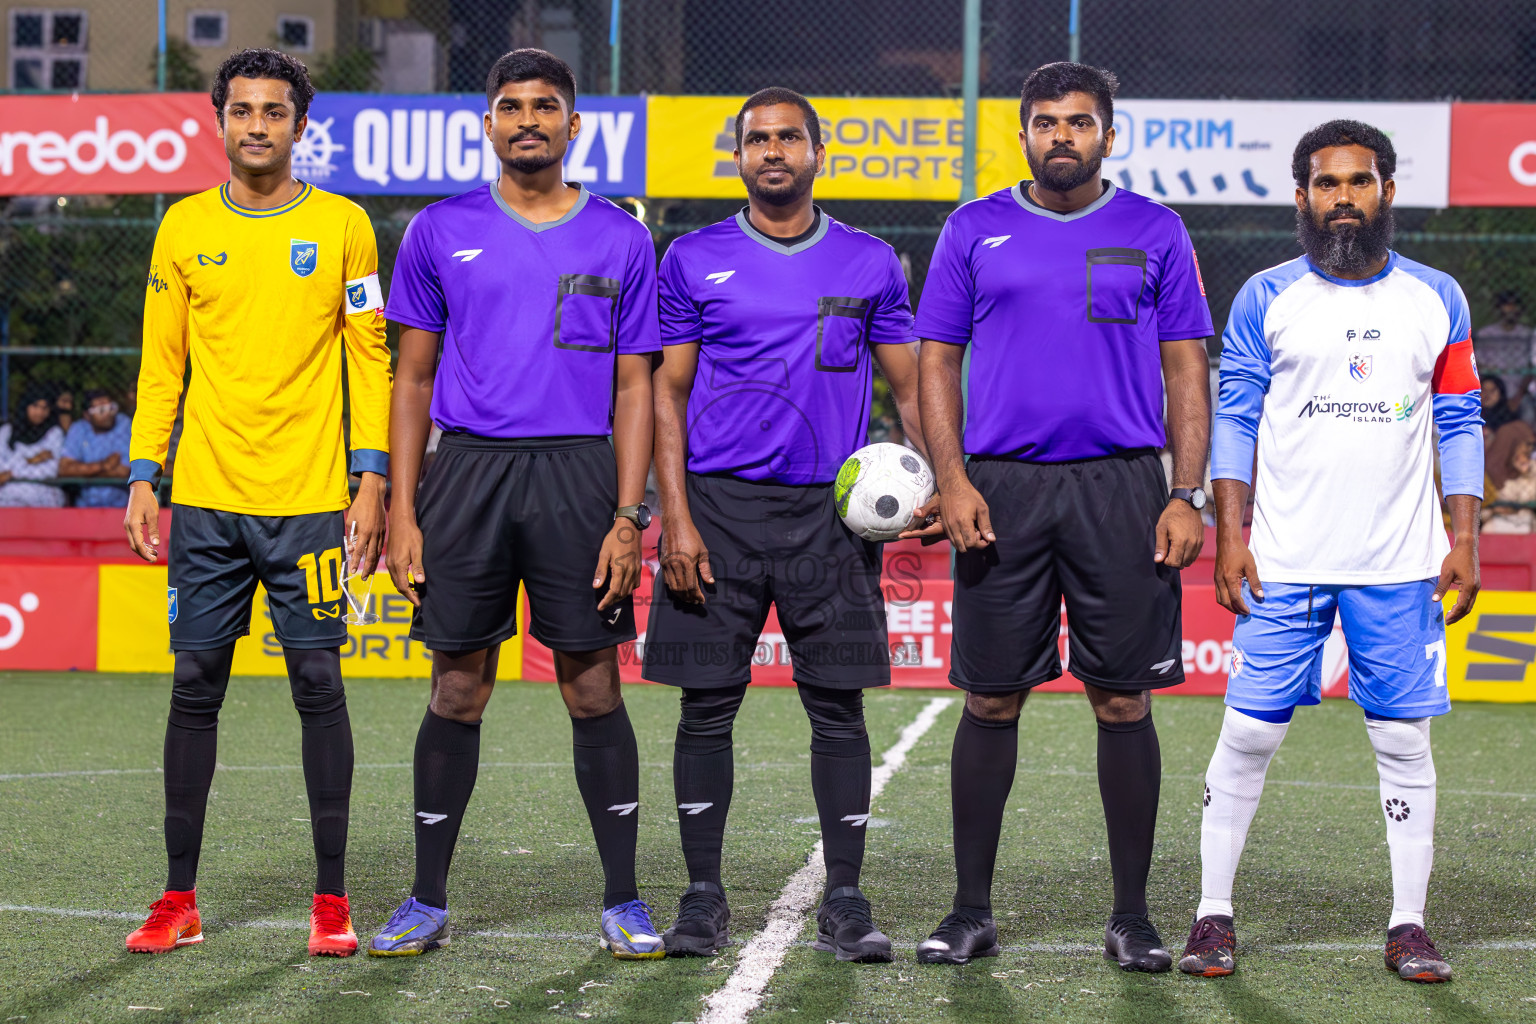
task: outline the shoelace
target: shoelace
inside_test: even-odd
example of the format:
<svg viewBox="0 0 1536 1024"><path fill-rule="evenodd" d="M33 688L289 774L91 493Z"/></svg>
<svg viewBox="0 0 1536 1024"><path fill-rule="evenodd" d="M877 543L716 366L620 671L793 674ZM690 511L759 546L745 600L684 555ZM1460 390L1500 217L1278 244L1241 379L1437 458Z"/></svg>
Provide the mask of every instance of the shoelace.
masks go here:
<svg viewBox="0 0 1536 1024"><path fill-rule="evenodd" d="M1199 922L1188 943L1188 952L1194 954L1209 952L1232 943L1229 931L1211 918L1204 918Z"/></svg>
<svg viewBox="0 0 1536 1024"><path fill-rule="evenodd" d="M695 891L684 894L680 902L677 921L712 920L717 916L717 908L722 901L720 897L711 893Z"/></svg>
<svg viewBox="0 0 1536 1024"><path fill-rule="evenodd" d="M632 915L640 917L649 925L650 921L650 907L642 900L637 899L613 908L617 916L628 916Z"/></svg>
<svg viewBox="0 0 1536 1024"><path fill-rule="evenodd" d="M144 928L171 926L184 910L184 906L168 897L163 897L150 905L151 912L145 923Z"/></svg>
<svg viewBox="0 0 1536 1024"><path fill-rule="evenodd" d="M986 926L986 921L962 910L955 910L939 923L931 938L939 938L954 947L954 941L969 932L977 932Z"/></svg>
<svg viewBox="0 0 1536 1024"><path fill-rule="evenodd" d="M383 931L387 933L398 932L414 912L421 912L417 910L420 905L413 899L401 905L392 916L386 924Z"/></svg>
<svg viewBox="0 0 1536 1024"><path fill-rule="evenodd" d="M1441 959L1433 942L1422 928L1415 927L1395 940L1407 948L1410 954L1416 956L1426 953L1437 959Z"/></svg>
<svg viewBox="0 0 1536 1024"><path fill-rule="evenodd" d="M1138 916L1123 918L1118 922L1115 930L1128 938L1138 939L1149 943L1154 946L1162 946L1161 938L1148 918Z"/></svg>
<svg viewBox="0 0 1536 1024"><path fill-rule="evenodd" d="M842 924L852 924L864 927L869 931L875 930L868 903L854 896L844 896L829 901L823 908L830 917Z"/></svg>
<svg viewBox="0 0 1536 1024"><path fill-rule="evenodd" d="M324 896L312 909L312 917L324 934L340 934L346 930L348 914L343 908L339 898Z"/></svg>

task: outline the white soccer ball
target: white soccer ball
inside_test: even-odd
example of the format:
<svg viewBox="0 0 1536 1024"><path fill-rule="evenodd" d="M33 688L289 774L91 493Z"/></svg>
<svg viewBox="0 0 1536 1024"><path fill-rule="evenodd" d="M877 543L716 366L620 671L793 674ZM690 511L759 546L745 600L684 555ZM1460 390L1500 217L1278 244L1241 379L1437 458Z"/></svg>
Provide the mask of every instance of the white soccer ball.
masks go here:
<svg viewBox="0 0 1536 1024"><path fill-rule="evenodd" d="M844 523L857 535L871 541L891 541L908 526L915 511L934 495L936 488L932 470L921 456L913 450L891 442L878 442L859 449L848 458L840 469L834 485L836 508Z"/></svg>

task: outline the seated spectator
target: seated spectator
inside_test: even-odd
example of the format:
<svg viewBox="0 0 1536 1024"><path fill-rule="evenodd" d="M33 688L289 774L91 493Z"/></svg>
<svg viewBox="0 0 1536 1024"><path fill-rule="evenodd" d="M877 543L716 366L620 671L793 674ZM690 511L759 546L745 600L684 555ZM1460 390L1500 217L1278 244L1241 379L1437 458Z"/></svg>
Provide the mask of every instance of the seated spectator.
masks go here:
<svg viewBox="0 0 1536 1024"><path fill-rule="evenodd" d="M64 494L60 487L36 482L57 476L58 461L65 435L58 425L51 393L40 386L33 386L24 393L22 400L13 411L10 421L0 426L0 506L11 507L28 506L59 507L64 504Z"/></svg>
<svg viewBox="0 0 1536 1024"><path fill-rule="evenodd" d="M1509 405L1504 384L1500 376L1492 373L1483 373L1480 378L1481 386L1481 409L1485 428L1494 432L1517 417Z"/></svg>
<svg viewBox="0 0 1536 1024"><path fill-rule="evenodd" d="M84 395L84 419L71 426L66 434L57 474L62 477L94 477L126 480L129 474L130 417L119 412L118 405L106 391L92 390ZM80 507L126 507L128 492L126 486L92 486L83 486L74 504Z"/></svg>
<svg viewBox="0 0 1536 1024"><path fill-rule="evenodd" d="M1536 529L1536 513L1530 508L1486 507L1496 503L1536 503L1536 467L1532 461L1532 451L1536 444L1536 433L1522 421L1516 420L1502 426L1497 432L1486 459L1485 502L1482 531L1486 533L1529 533Z"/></svg>
<svg viewBox="0 0 1536 1024"><path fill-rule="evenodd" d="M53 387L55 393L54 400L54 407L59 427L67 434L76 420L74 392L67 386L55 383Z"/></svg>

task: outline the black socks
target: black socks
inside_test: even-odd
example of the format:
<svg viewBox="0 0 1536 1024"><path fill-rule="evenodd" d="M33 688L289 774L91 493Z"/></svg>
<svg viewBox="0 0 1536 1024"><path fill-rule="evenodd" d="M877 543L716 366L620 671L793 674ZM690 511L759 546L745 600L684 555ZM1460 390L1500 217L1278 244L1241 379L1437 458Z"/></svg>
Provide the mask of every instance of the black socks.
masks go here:
<svg viewBox="0 0 1536 1024"><path fill-rule="evenodd" d="M639 775L637 742L625 705L621 702L614 710L600 716L572 719L573 755L577 783L592 826L605 877L604 909L638 899L635 866L638 825Z"/></svg>
<svg viewBox="0 0 1536 1024"><path fill-rule="evenodd" d="M428 708L418 734L414 761L416 874L411 896L429 906L445 910L447 876L460 827L477 778L480 741L480 723L463 723L438 716Z"/></svg>
<svg viewBox="0 0 1536 1024"><path fill-rule="evenodd" d="M1097 770L1106 823L1114 890L1113 914L1147 914L1146 886L1151 860L1160 791L1161 765L1160 746L1150 710L1141 720L1124 723L1098 723Z"/></svg>
<svg viewBox="0 0 1536 1024"><path fill-rule="evenodd" d="M295 706L299 713L302 729L302 760L317 868L315 893L339 896L346 895L344 869L354 757L353 740L341 676L339 648L308 650L284 649Z"/></svg>
<svg viewBox="0 0 1536 1024"><path fill-rule="evenodd" d="M1019 720L997 721L982 719L965 708L956 732L951 763L951 789L957 887L954 905L990 912L991 888L1005 807L1015 776L1018 753Z"/></svg>

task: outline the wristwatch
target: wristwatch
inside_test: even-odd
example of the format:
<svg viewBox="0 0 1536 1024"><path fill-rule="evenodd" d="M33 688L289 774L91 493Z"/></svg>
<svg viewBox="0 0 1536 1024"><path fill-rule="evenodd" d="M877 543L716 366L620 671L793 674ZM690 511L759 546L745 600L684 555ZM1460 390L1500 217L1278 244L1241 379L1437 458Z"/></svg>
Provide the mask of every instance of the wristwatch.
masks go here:
<svg viewBox="0 0 1536 1024"><path fill-rule="evenodd" d="M1197 511L1203 509L1207 502L1207 495L1201 487L1191 489L1183 488L1174 488L1170 490L1170 500L1178 499L1186 501Z"/></svg>
<svg viewBox="0 0 1536 1024"><path fill-rule="evenodd" d="M642 531L649 527L653 518L650 508L642 501L641 503L625 506L616 510L614 517L615 522L620 518L630 519Z"/></svg>

